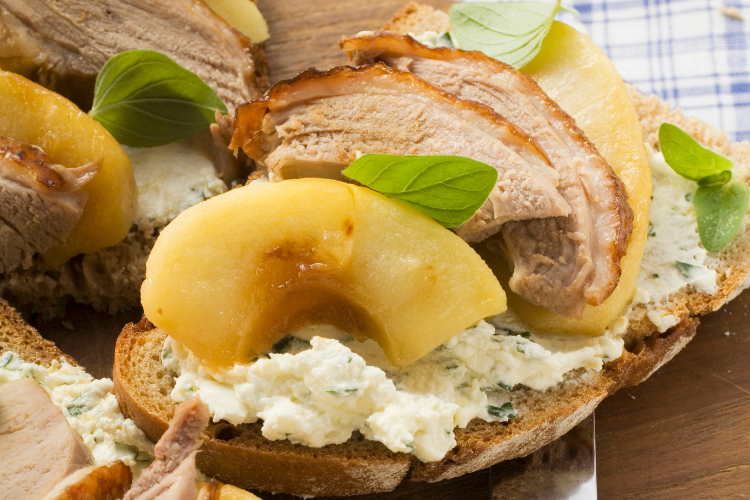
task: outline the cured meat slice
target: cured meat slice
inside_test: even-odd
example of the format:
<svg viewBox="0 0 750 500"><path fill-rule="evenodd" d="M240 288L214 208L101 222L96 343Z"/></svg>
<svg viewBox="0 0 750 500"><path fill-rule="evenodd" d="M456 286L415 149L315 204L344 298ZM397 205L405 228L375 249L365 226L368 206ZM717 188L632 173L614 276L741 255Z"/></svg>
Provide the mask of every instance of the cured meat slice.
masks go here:
<svg viewBox="0 0 750 500"><path fill-rule="evenodd" d="M620 260L625 253L633 219L623 186L610 167L567 114L529 77L507 65L481 53L421 45L411 37L390 33L374 33L342 40L342 46L355 64L384 63L399 70L411 72L428 82L460 98L485 104L526 133L542 148L559 175L558 191L572 209L567 216L505 223L498 240L512 264L513 272L509 287L532 303L567 315L580 316L586 304L599 305L615 290L620 274Z"/></svg>
<svg viewBox="0 0 750 500"><path fill-rule="evenodd" d="M12 270L20 265L31 265L33 254L44 252L69 235L80 219L89 194L80 188L98 172L100 160L78 168L68 168L55 164L42 149L0 136L0 273Z"/></svg>
<svg viewBox="0 0 750 500"><path fill-rule="evenodd" d="M213 89L226 104L235 106L259 96L259 87L265 87L264 77L253 59L254 48L250 41L229 26L200 0L147 1L143 0L0 0L0 65L6 70L19 73L69 98L84 109L88 109L92 103L95 78L108 59L123 51L139 49L155 50L168 55L181 65L194 72Z"/></svg>
<svg viewBox="0 0 750 500"><path fill-rule="evenodd" d="M489 108L483 105L461 100L430 85L410 73L398 71L381 64L355 69L341 66L325 72L307 70L294 79L276 84L264 98L238 108L231 147L237 151L240 147L267 171L272 181L303 177L324 177L345 180L341 173L360 154L376 153L402 155L455 155L473 158L493 166L499 173L497 184L486 202L471 219L455 230L467 241L479 241L496 232L506 221L566 215L570 208L557 191L558 175L538 146L516 127L503 120Z"/></svg>

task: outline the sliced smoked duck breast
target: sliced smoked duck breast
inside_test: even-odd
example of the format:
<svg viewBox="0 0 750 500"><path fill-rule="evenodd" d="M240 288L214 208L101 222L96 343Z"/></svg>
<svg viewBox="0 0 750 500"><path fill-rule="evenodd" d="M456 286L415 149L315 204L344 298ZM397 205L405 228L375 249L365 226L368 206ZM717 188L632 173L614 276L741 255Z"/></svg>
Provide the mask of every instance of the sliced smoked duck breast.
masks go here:
<svg viewBox="0 0 750 500"><path fill-rule="evenodd" d="M272 181L303 177L323 177L345 180L341 172L361 154L422 155L454 155L467 157L489 164L498 170L498 181L486 202L471 219L455 230L467 241L479 241L496 232L506 221L567 215L569 207L557 190L559 176L537 144L519 129L501 118L487 106L459 99L428 84L416 76L380 64L360 68L340 67L324 72L309 69L291 80L273 86L263 99L238 107L231 147L237 151L240 147L265 170Z"/></svg>
<svg viewBox="0 0 750 500"><path fill-rule="evenodd" d="M343 40L341 45L355 65L382 63L399 70L411 72L435 86L458 97L487 105L534 140L544 152L559 175L558 191L571 208L567 216L534 219L506 223L497 239L512 264L513 272L509 287L530 302L567 315L580 316L586 304L599 305L615 290L620 274L620 260L625 253L633 219L624 187L611 168L570 117L529 77L507 65L480 52L426 46L407 36L386 32L365 34Z"/></svg>
<svg viewBox="0 0 750 500"><path fill-rule="evenodd" d="M149 49L165 53L181 65L195 73L210 86L229 107L257 98L266 85L262 61L255 61L253 44L218 16L201 0L0 0L0 67L23 75L71 99L85 111L91 106L96 75L109 58L126 50Z"/></svg>

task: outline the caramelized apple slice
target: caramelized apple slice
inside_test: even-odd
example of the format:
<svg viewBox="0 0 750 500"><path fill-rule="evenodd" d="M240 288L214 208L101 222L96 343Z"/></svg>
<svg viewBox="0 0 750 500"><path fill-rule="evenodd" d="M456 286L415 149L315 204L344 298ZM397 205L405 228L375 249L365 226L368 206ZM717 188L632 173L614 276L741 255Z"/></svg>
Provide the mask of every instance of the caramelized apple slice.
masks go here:
<svg viewBox="0 0 750 500"><path fill-rule="evenodd" d="M512 292L507 295L510 308L533 328L539 331L570 334L598 334L621 314L634 293L637 275L646 243L651 191L651 178L641 126L624 83L611 62L589 37L562 23L555 22L544 41L540 52L522 71L536 80L545 92L569 113L624 183L630 205L634 213L633 230L630 236L626 254L621 261L621 274L618 285L613 294L598 307L586 306L582 320L560 315L530 304ZM499 276L510 276L507 265L479 249Z"/></svg>
<svg viewBox="0 0 750 500"><path fill-rule="evenodd" d="M224 366L247 361L273 345L283 335L308 324L333 324L358 338L371 337L379 343L393 365L404 366L414 362L456 334L484 318L505 311L505 294L494 276L478 255L460 238L420 212L367 189L327 179L303 179L243 187L210 199L184 212L161 233L147 263L146 279L141 289L145 316L211 366Z"/></svg>
<svg viewBox="0 0 750 500"><path fill-rule="evenodd" d="M136 192L134 177L129 159L115 139L97 122L81 111L70 101L16 74L0 71L0 136L38 147L45 151L54 163L69 167L80 167L101 159L101 166L97 174L82 189L88 192L88 198L79 222L65 240L54 246L44 254L45 259L54 264L59 264L80 253L92 253L119 242L127 235L133 221Z"/></svg>

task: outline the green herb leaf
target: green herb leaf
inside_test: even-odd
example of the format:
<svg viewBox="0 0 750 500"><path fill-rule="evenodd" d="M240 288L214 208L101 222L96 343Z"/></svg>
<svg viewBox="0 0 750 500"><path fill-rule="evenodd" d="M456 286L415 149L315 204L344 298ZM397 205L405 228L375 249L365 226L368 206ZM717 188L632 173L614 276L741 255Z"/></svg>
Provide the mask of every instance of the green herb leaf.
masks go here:
<svg viewBox="0 0 750 500"><path fill-rule="evenodd" d="M694 275L694 271L701 267L691 264L679 261L675 261L675 265L686 278L692 278Z"/></svg>
<svg viewBox="0 0 750 500"><path fill-rule="evenodd" d="M79 416L80 415L86 411L84 406L78 405L74 405L76 406L70 406L66 408L69 415L73 417Z"/></svg>
<svg viewBox="0 0 750 500"><path fill-rule="evenodd" d="M215 120L214 116L216 108L226 114L227 109L215 92L195 74L182 67L164 54L148 50L135 50L121 53L111 58L104 66L97 77L93 106L89 114L103 125L120 143L135 147L152 147L170 143L206 130Z"/></svg>
<svg viewBox="0 0 750 500"><path fill-rule="evenodd" d="M452 40L450 32L446 31L438 36L436 40L436 46L450 48L454 48L453 40Z"/></svg>
<svg viewBox="0 0 750 500"><path fill-rule="evenodd" d="M294 340L294 337L290 335L286 335L274 344L271 349L271 352L278 354L284 353L289 350Z"/></svg>
<svg viewBox="0 0 750 500"><path fill-rule="evenodd" d="M460 3L452 5L449 10L451 26L461 48L465 50L477 50L519 69L533 59L539 51L543 40L549 31L556 14L563 10L559 1L555 3L532 2L512 3Z"/></svg>
<svg viewBox="0 0 750 500"><path fill-rule="evenodd" d="M664 122L659 129L659 141L661 150L667 163L675 172L684 177L696 181L721 173L732 168L732 162L728 159L701 146L691 137L677 126Z"/></svg>
<svg viewBox="0 0 750 500"><path fill-rule="evenodd" d="M733 182L726 184L714 184L706 186L700 186L697 190L693 199L693 203L697 216L698 230L702 244L710 252L718 252L731 242L741 227L743 218L747 210L750 197L750 191L747 185L741 182Z"/></svg>
<svg viewBox="0 0 750 500"><path fill-rule="evenodd" d="M491 405L488 405L487 410L490 415L504 420L510 419L516 417L516 413L511 402L507 402L499 407Z"/></svg>
<svg viewBox="0 0 750 500"><path fill-rule="evenodd" d="M9 353L5 353L0 360L0 368L6 368L10 363L13 359L13 354Z"/></svg>
<svg viewBox="0 0 750 500"><path fill-rule="evenodd" d="M504 331L509 335L514 336L520 336L526 339L530 339L532 337L531 336L530 332L526 331L517 331L510 329L504 328L500 328Z"/></svg>
<svg viewBox="0 0 750 500"><path fill-rule="evenodd" d="M729 170L725 170L716 174L710 175L699 180L698 183L701 186L705 186L715 184L726 184L731 180L732 176L732 172Z"/></svg>
<svg viewBox="0 0 750 500"><path fill-rule="evenodd" d="M471 218L484 203L497 182L498 173L496 169L479 161L457 156L398 156L374 154L361 156L344 171L344 175L380 193L403 202L422 212L448 228L459 226Z"/></svg>
<svg viewBox="0 0 750 500"><path fill-rule="evenodd" d="M513 386L506 384L502 382L498 382L498 385L503 389L509 392L513 390Z"/></svg>

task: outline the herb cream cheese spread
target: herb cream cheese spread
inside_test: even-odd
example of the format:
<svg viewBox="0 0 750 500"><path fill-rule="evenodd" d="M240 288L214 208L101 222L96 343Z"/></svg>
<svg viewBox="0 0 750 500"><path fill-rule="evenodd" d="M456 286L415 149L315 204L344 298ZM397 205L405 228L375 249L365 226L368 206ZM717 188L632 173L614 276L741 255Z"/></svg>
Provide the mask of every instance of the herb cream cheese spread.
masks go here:
<svg viewBox="0 0 750 500"><path fill-rule="evenodd" d="M708 253L700 243L695 210L691 201L697 187L696 183L675 173L665 161L662 153L656 153L646 144L651 168L653 186L648 239L638 277L636 293L632 304L647 304L647 316L661 333L680 322L677 317L669 313L669 307L658 307L675 294L689 286L696 290L713 295L717 289L717 273L705 265Z"/></svg>
<svg viewBox="0 0 750 500"><path fill-rule="evenodd" d="M381 442L392 451L411 453L424 462L439 460L456 445L453 429L465 426L476 417L486 421L505 421L515 416L509 393L517 384L542 390L559 383L567 372L582 367L600 370L606 359L619 357L624 343L612 335L563 340L550 338L539 341L532 333L517 331L503 325L514 324L513 318L507 314L497 320L500 328L484 322L459 334L414 364L400 369L390 366L378 344L371 340L359 342L330 326L308 327L277 343L274 350L253 363L240 365L224 370L207 369L183 346L168 337L162 353L163 363L178 376L171 398L179 403L198 394L208 406L215 421L225 420L235 425L263 420L262 435L271 440L284 439L314 447L345 442L356 429L369 439Z"/></svg>
<svg viewBox="0 0 750 500"><path fill-rule="evenodd" d="M213 161L200 146L186 139L165 145L148 148L135 148L121 145L131 161L138 193L136 222L146 219L157 226L164 226L182 212L204 200L227 191L227 185L217 177Z"/></svg>
<svg viewBox="0 0 750 500"><path fill-rule="evenodd" d="M125 418L112 391L113 383L110 379L95 379L81 368L73 366L66 362L53 361L49 367L44 367L37 364L24 362L17 354L7 351L0 358L0 384L26 377L35 379L48 393L53 403L62 409L63 413L74 430L80 434L85 444L92 452L97 465L106 464L119 459L132 468L136 473L149 464L153 457L153 444L130 418Z"/></svg>

